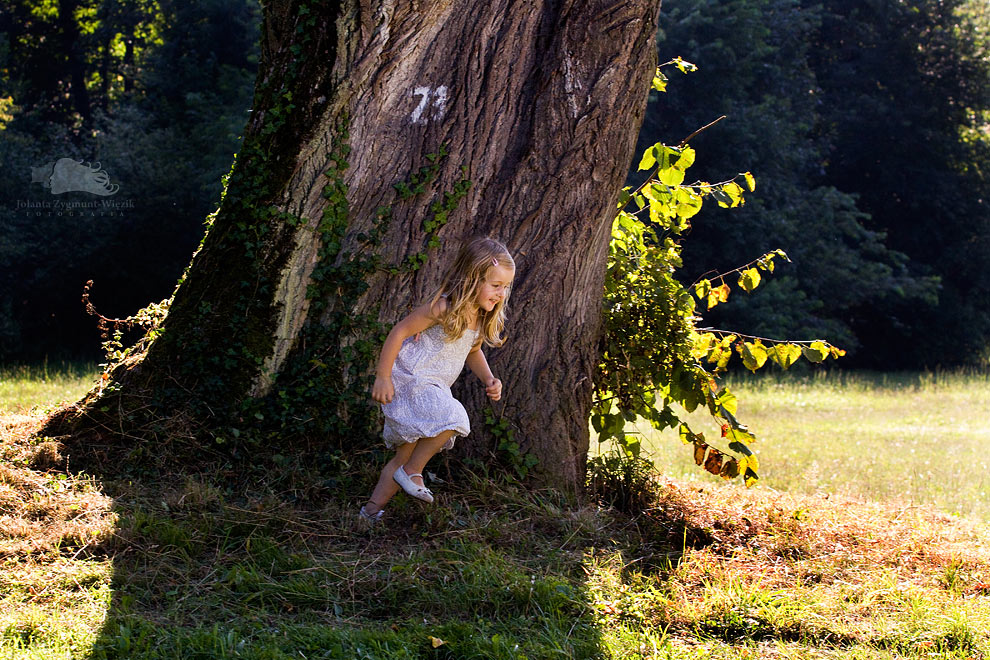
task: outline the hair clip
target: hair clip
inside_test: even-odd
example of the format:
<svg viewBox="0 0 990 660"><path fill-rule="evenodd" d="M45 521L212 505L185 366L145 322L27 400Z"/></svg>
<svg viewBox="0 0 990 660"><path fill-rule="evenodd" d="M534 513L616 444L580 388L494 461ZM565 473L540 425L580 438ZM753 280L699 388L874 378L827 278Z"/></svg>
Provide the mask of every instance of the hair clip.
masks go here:
<svg viewBox="0 0 990 660"><path fill-rule="evenodd" d="M492 261L493 265L497 267L498 266L498 262L496 258L494 257L493 256Z"/></svg>

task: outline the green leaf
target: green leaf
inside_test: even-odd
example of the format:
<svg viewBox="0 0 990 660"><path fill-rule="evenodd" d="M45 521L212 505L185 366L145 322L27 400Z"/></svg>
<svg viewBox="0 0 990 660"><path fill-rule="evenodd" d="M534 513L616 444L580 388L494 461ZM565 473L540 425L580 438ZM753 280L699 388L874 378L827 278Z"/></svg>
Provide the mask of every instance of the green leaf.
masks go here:
<svg viewBox="0 0 990 660"><path fill-rule="evenodd" d="M750 293L758 287L761 281L761 276L759 272L756 268L749 268L742 272L738 281L739 286L748 293Z"/></svg>

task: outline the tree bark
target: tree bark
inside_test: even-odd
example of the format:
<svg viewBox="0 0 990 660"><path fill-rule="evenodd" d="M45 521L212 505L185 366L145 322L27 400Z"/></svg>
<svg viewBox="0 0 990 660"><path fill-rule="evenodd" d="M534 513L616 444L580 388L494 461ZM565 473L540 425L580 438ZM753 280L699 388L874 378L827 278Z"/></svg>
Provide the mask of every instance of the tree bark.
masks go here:
<svg viewBox="0 0 990 660"><path fill-rule="evenodd" d="M533 0L527 3L369 0L312 3L284 0L265 3L260 68L253 111L223 202L201 247L175 293L160 336L136 349L111 375L112 395L141 392L158 401L167 390L173 415L240 418L236 401L296 397L307 374L334 357L354 366L353 353L381 344L354 320L371 315L388 327L428 294L463 239L485 234L504 241L516 259L517 272L509 307L509 342L499 350L486 349L493 372L505 382L503 400L494 408L513 424L521 449L536 454L545 480L570 490L580 485L588 447L588 420L600 327L602 286L616 198L630 163L656 60L654 43L659 0ZM472 416L472 434L458 446L461 454L486 458L493 447L480 415L487 402L482 388L468 372L454 390ZM93 419L106 390L54 418L46 434L117 425ZM426 230L432 205L466 179L471 186L444 223ZM420 194L404 197L392 186L435 161L437 178ZM380 260L356 283L346 264L370 254ZM355 426L353 399L344 396L327 405ZM421 268L389 270L424 250L429 256ZM342 369L339 386L363 383L353 368ZM387 215L380 243L366 239ZM331 341L306 329L335 327Z"/></svg>

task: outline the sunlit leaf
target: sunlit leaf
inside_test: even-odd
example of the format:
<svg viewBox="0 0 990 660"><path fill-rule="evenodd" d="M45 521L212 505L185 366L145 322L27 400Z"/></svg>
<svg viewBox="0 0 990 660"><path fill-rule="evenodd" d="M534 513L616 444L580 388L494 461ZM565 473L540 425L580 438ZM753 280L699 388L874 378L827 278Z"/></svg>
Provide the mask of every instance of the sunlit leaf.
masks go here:
<svg viewBox="0 0 990 660"><path fill-rule="evenodd" d="M766 361L768 356L765 348L758 339L754 342L744 342L740 352L745 367L754 372L763 366Z"/></svg>
<svg viewBox="0 0 990 660"><path fill-rule="evenodd" d="M738 403L737 398L726 386L715 398L716 405L721 406L732 415L737 414L737 409Z"/></svg>
<svg viewBox="0 0 990 660"><path fill-rule="evenodd" d="M755 191L755 179L753 175L749 172L742 173L742 174L747 185L750 191L751 192Z"/></svg>
<svg viewBox="0 0 990 660"><path fill-rule="evenodd" d="M656 164L657 158L657 147L660 145L655 145L644 152L638 167L639 170L646 170L651 168Z"/></svg>
<svg viewBox="0 0 990 660"><path fill-rule="evenodd" d="M683 171L690 167L695 161L696 153L694 149L690 147L686 147L682 149L679 160L675 163L677 168Z"/></svg>
<svg viewBox="0 0 990 660"><path fill-rule="evenodd" d="M748 293L753 291L758 287L761 281L761 276L759 272L756 268L748 268L741 273L738 282L739 286Z"/></svg>
<svg viewBox="0 0 990 660"><path fill-rule="evenodd" d="M793 344L778 344L768 349L768 354L771 360L786 370L798 360L802 357L802 351L800 346Z"/></svg>
<svg viewBox="0 0 990 660"><path fill-rule="evenodd" d="M663 183L670 186L676 186L681 184L684 180L685 176L685 172L675 167L668 167L670 168L661 169L658 173L658 179Z"/></svg>
<svg viewBox="0 0 990 660"><path fill-rule="evenodd" d="M816 341L807 346L802 348L803 357L813 363L821 363L828 356L829 352L827 347L823 341Z"/></svg>
<svg viewBox="0 0 990 660"><path fill-rule="evenodd" d="M652 88L657 91L664 92L666 91L666 86L668 79L658 66L652 81Z"/></svg>
<svg viewBox="0 0 990 660"><path fill-rule="evenodd" d="M702 279L695 285L694 290L695 294L699 300L706 298L711 290L712 289L710 281L706 279Z"/></svg>
<svg viewBox="0 0 990 660"><path fill-rule="evenodd" d="M727 208L733 204L733 200L728 194L723 191L718 189L711 190L712 197L718 202L719 206Z"/></svg>

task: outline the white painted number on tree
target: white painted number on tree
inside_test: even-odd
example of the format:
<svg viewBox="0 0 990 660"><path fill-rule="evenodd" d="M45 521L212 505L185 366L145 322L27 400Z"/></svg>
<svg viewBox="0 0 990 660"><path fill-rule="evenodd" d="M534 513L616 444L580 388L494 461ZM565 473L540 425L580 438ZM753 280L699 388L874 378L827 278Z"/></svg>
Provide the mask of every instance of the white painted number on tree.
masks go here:
<svg viewBox="0 0 990 660"><path fill-rule="evenodd" d="M431 120L441 120L445 112L447 100L447 94L448 90L446 86L441 86L434 89L427 87L416 87L413 91L413 96L417 96L421 97L417 106L410 115L411 121L416 124L424 124Z"/></svg>

